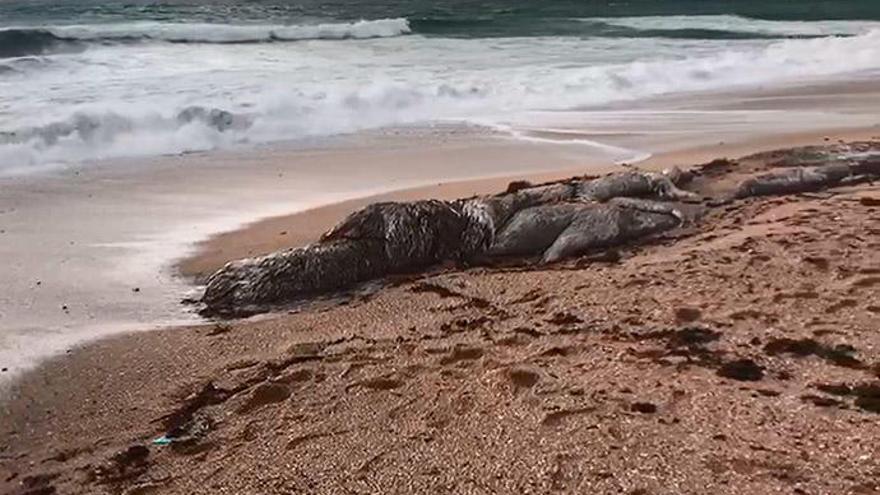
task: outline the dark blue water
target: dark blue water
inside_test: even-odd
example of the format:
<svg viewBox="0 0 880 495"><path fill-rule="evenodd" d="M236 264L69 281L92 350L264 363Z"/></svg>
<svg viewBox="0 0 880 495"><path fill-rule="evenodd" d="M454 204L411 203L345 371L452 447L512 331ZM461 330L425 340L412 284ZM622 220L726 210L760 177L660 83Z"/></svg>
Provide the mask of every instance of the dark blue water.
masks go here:
<svg viewBox="0 0 880 495"><path fill-rule="evenodd" d="M246 2L222 0L186 0L158 2L138 0L107 1L89 0L1 0L0 5L0 25L10 26L19 25L102 23L141 21L234 23L297 23L307 20L348 20L394 18L409 18L415 32L459 36L514 36L568 34L578 30L586 35L593 34L591 28L558 22L571 18L729 14L768 20L880 20L880 1L876 0L612 0L378 0L300 0L296 1L260 0Z"/></svg>
<svg viewBox="0 0 880 495"><path fill-rule="evenodd" d="M737 39L806 37L810 35L741 31L725 26L692 28L641 29L588 20L605 17L734 15L762 20L880 20L880 0L834 0L772 1L740 0L633 0L625 2L602 0L556 0L552 1L512 0L475 1L465 0L418 0L346 1L301 0L297 1L260 0L243 3L220 0L139 1L55 0L0 0L0 58L5 58L74 49L63 38L42 28L61 25L94 24L108 25L135 22L241 24L293 24L401 18L408 20L412 34L464 38L548 36L610 37L614 38ZM113 36L112 41L135 41L146 36L141 33L123 33ZM205 41L183 39L175 41Z"/></svg>

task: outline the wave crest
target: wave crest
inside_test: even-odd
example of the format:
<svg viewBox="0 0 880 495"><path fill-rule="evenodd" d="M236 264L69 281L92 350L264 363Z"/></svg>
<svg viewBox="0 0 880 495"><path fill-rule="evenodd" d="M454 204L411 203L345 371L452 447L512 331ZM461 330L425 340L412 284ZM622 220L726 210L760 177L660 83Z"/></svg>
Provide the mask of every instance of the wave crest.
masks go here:
<svg viewBox="0 0 880 495"><path fill-rule="evenodd" d="M320 39L333 40L383 38L401 36L411 33L409 21L404 18L353 21L352 22L293 25L240 25L146 22L110 24L53 26L42 28L9 28L0 30L0 58L16 57L46 53L88 42L113 42L158 41L178 43L255 43Z"/></svg>
<svg viewBox="0 0 880 495"><path fill-rule="evenodd" d="M721 33L739 33L743 35L791 37L817 37L841 35L851 36L865 34L872 30L880 28L880 21L855 21L851 20L841 21L832 20L816 21L790 21L757 19L735 15L682 15L680 16L650 16L607 18L586 18L578 20L587 23L598 23L641 31L701 31Z"/></svg>

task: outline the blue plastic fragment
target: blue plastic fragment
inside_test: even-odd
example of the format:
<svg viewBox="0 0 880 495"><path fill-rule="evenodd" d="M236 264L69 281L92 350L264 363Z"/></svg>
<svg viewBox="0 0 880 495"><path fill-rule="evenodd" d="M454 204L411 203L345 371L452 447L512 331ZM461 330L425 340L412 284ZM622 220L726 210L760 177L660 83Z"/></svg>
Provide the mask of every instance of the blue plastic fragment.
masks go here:
<svg viewBox="0 0 880 495"><path fill-rule="evenodd" d="M172 439L164 435L155 439L151 442L155 445L167 445L172 443Z"/></svg>

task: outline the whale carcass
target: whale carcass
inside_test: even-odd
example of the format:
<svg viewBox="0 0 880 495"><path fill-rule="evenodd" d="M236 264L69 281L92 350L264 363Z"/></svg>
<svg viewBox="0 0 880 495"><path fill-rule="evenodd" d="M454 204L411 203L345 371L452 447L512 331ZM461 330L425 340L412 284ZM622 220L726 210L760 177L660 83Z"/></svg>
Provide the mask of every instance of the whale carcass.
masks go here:
<svg viewBox="0 0 880 495"><path fill-rule="evenodd" d="M413 272L446 261L477 263L497 257L519 257L539 263L550 263L598 249L615 246L673 229L698 219L709 206L759 196L798 193L880 178L880 161L876 154L856 159L828 153L823 162L777 168L769 173L744 177L719 201L705 201L698 194L683 189L701 170L685 171L675 168L662 173L627 170L596 178L578 178L537 186L521 187L502 194L449 201L429 200L401 203L389 202L373 204L348 216L316 243L263 256L230 262L209 278L202 301L208 314L232 315L249 313L309 296L348 288L359 283L391 274Z"/></svg>
<svg viewBox="0 0 880 495"><path fill-rule="evenodd" d="M508 256L534 257L549 262L580 254L594 248L607 247L676 227L684 221L682 200L696 200L698 196L679 189L676 183L687 180L689 176L676 169L663 173L626 171L595 179L577 179L522 189L511 193L451 201L428 200L402 203L389 202L373 204L353 213L311 245L229 263L209 278L203 299L207 312L218 314L248 313L264 306L287 302L305 296L343 289L364 281L390 274L415 271L445 261L477 262L487 257Z"/></svg>

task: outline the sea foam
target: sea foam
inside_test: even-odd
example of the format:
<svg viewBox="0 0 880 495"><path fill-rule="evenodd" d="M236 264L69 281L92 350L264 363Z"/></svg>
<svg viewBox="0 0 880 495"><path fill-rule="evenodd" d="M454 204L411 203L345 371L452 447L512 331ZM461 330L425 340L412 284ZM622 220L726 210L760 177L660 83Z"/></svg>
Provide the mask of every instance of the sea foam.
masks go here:
<svg viewBox="0 0 880 495"><path fill-rule="evenodd" d="M853 36L768 41L630 40L562 38L448 39L417 36L382 38L345 42L317 40L307 44L195 44L180 52L178 45L150 45L135 50L122 46L99 47L80 53L41 57L51 63L24 65L0 77L0 90L7 110L0 126L0 169L24 170L54 163L196 151L342 134L368 129L447 120L470 122L503 122L519 113L535 110L564 110L685 91L724 90L756 84L801 83L860 72L880 70L880 29ZM357 24L305 34L350 32ZM189 119L180 116L193 106L205 109ZM219 125L209 116L213 113L235 124Z"/></svg>

